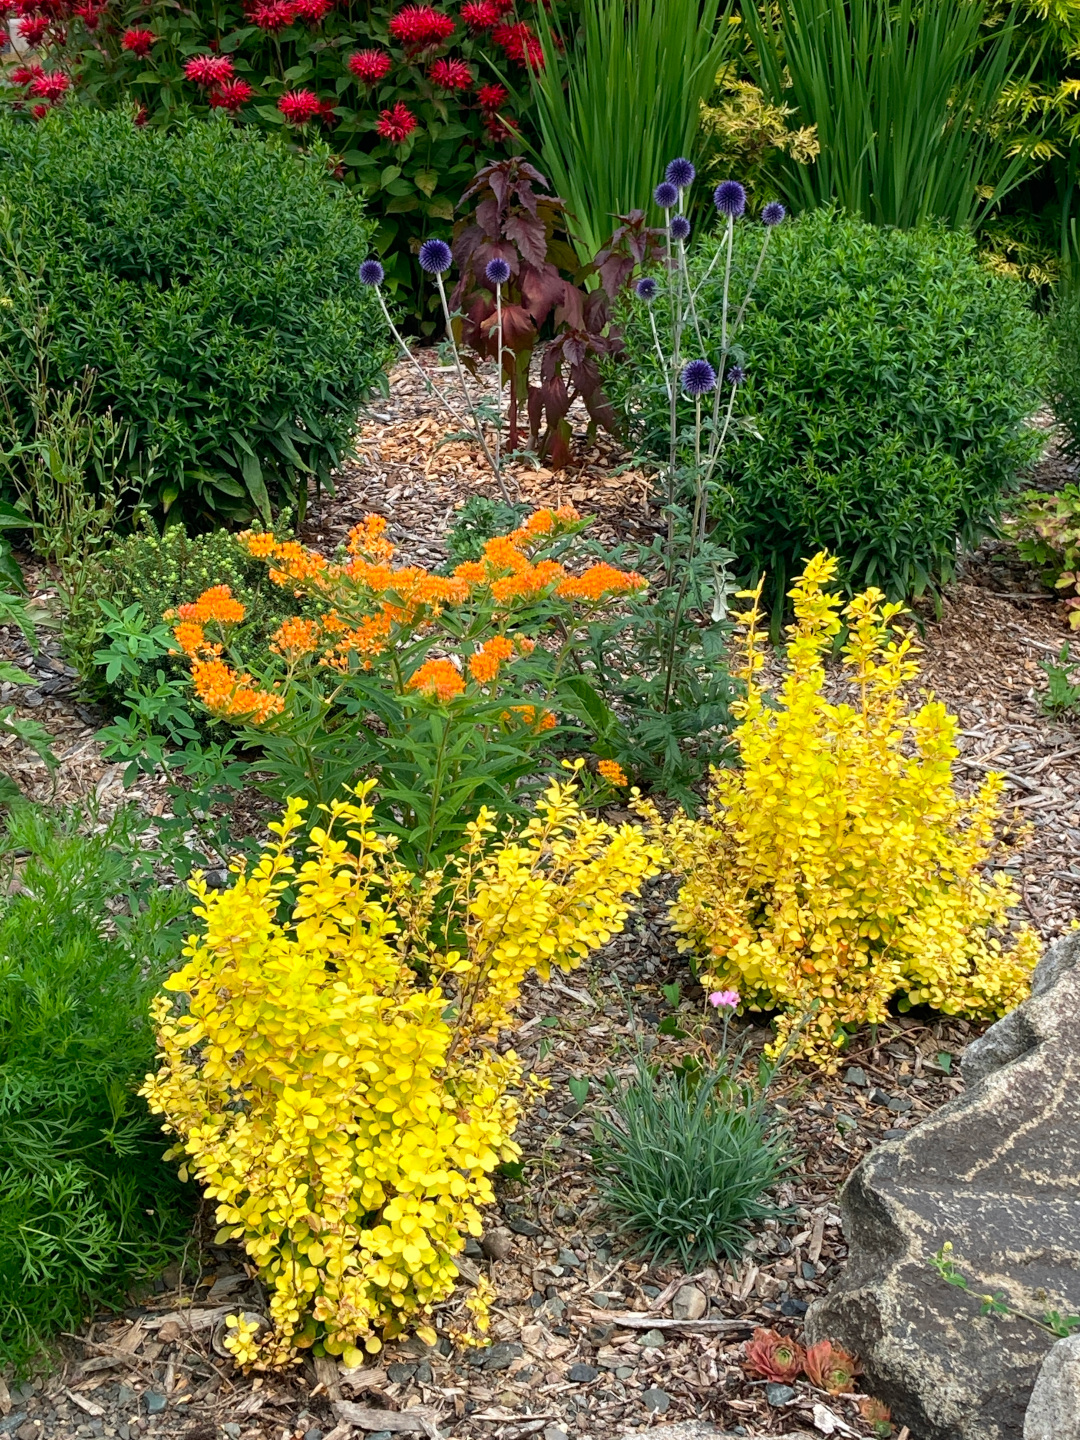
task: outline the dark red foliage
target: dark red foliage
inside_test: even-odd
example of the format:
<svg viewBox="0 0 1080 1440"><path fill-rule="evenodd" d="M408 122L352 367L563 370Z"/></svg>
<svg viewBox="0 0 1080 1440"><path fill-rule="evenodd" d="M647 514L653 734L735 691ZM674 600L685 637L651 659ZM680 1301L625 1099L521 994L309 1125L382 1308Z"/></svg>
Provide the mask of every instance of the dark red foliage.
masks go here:
<svg viewBox="0 0 1080 1440"><path fill-rule="evenodd" d="M460 340L479 355L495 359L498 347L495 297L484 273L491 259L502 258L510 266L510 280L502 286L503 349L503 369L510 388L510 448L519 446L519 410L525 404L533 447L558 467L570 461L569 408L577 397L583 401L593 422L610 428L615 418L601 388L599 357L619 350L621 341L610 325L609 295L603 287L588 292L576 283L577 257L569 242L564 201L547 193L548 181L529 162L517 157L485 166L463 197L462 206L474 201L472 217L456 226L453 250L460 277L449 304L459 313ZM530 376L532 357L542 331L551 334L539 367L538 384Z"/></svg>

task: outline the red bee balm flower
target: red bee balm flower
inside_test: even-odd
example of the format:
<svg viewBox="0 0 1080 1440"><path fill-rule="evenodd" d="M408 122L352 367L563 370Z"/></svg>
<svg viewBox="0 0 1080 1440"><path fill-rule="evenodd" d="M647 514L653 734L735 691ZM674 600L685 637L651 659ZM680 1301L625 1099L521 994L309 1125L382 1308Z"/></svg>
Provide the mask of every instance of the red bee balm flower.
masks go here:
<svg viewBox="0 0 1080 1440"><path fill-rule="evenodd" d="M184 72L187 79L201 86L209 88L219 86L234 78L233 62L225 56L200 55L189 59L184 66Z"/></svg>
<svg viewBox="0 0 1080 1440"><path fill-rule="evenodd" d="M12 70L9 78L14 85L21 86L26 86L46 73L40 64L33 62L28 65L19 66Z"/></svg>
<svg viewBox="0 0 1080 1440"><path fill-rule="evenodd" d="M492 112L497 111L506 101L509 97L509 93L506 88L499 84L489 84L479 88L477 92L477 100L482 110Z"/></svg>
<svg viewBox="0 0 1080 1440"><path fill-rule="evenodd" d="M373 84L384 78L392 67L392 58L387 52L370 49L353 53L348 57L347 66L352 75L364 84Z"/></svg>
<svg viewBox="0 0 1080 1440"><path fill-rule="evenodd" d="M422 49L442 43L454 32L454 21L449 17L425 5L407 5L390 19L389 26L390 34L409 48Z"/></svg>
<svg viewBox="0 0 1080 1440"><path fill-rule="evenodd" d="M258 27L268 32L275 33L294 24L298 16L298 6L289 0L268 0L268 3L257 5L251 13L251 18Z"/></svg>
<svg viewBox="0 0 1080 1440"><path fill-rule="evenodd" d="M148 29L130 28L124 32L121 42L122 48L131 52L141 58L148 56L157 38L154 32Z"/></svg>
<svg viewBox="0 0 1080 1440"><path fill-rule="evenodd" d="M19 34L32 48L40 45L50 26L50 20L42 15L20 19L18 26Z"/></svg>
<svg viewBox="0 0 1080 1440"><path fill-rule="evenodd" d="M462 21L473 31L477 32L492 28L501 18L500 8L492 0L467 0L460 12Z"/></svg>
<svg viewBox="0 0 1080 1440"><path fill-rule="evenodd" d="M71 84L70 78L62 72L56 71L36 77L30 85L29 92L31 96L56 104L69 89Z"/></svg>
<svg viewBox="0 0 1080 1440"><path fill-rule="evenodd" d="M473 77L468 65L459 59L438 59L430 67L428 73L429 78L436 86L448 90L466 90L471 86Z"/></svg>
<svg viewBox="0 0 1080 1440"><path fill-rule="evenodd" d="M41 103L34 105L31 109L31 113L34 118L38 120L42 119L48 114L51 107L46 104Z"/></svg>
<svg viewBox="0 0 1080 1440"><path fill-rule="evenodd" d="M417 126L418 122L416 118L402 102L397 102L392 109L382 109L377 127L378 135L397 144L403 143Z"/></svg>
<svg viewBox="0 0 1080 1440"><path fill-rule="evenodd" d="M333 0L294 0L294 8L297 17L309 25L315 25L321 22L333 8Z"/></svg>
<svg viewBox="0 0 1080 1440"><path fill-rule="evenodd" d="M252 86L245 80L237 78L229 81L210 94L209 103L212 108L221 108L235 115L254 94Z"/></svg>
<svg viewBox="0 0 1080 1440"><path fill-rule="evenodd" d="M320 114L321 102L311 90L299 89L284 94L278 100L277 107L289 125L302 126Z"/></svg>
<svg viewBox="0 0 1080 1440"><path fill-rule="evenodd" d="M507 55L511 59L522 65L538 69L544 69L544 57L542 43L525 23L499 25L492 32L492 39Z"/></svg>

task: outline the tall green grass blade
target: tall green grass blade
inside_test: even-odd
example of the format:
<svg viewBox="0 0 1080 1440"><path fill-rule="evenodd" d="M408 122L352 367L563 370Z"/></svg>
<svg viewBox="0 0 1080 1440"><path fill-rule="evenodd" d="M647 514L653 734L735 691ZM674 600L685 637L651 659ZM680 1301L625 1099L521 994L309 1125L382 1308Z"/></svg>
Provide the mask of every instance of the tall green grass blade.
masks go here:
<svg viewBox="0 0 1080 1440"><path fill-rule="evenodd" d="M582 264L589 263L616 227L616 216L651 206L660 221L650 198L667 162L679 155L692 158L698 137L700 104L708 96L731 45L732 28L718 0L591 0L578 11L578 31L559 30L542 5L537 7L537 25L544 47L545 67L533 73L533 95L540 142L536 150L538 164L573 213L576 249Z"/></svg>
<svg viewBox="0 0 1080 1440"><path fill-rule="evenodd" d="M1029 170L1031 143L1014 153L997 115L1004 92L1028 78L1036 60L1018 46L1013 12L992 28L983 0L782 0L761 12L753 0L742 0L743 21L754 52L755 79L770 103L791 105L801 125L816 125L821 151L813 165L784 164L776 177L789 202L797 209L834 203L874 223L910 228L936 217L956 227L976 227Z"/></svg>

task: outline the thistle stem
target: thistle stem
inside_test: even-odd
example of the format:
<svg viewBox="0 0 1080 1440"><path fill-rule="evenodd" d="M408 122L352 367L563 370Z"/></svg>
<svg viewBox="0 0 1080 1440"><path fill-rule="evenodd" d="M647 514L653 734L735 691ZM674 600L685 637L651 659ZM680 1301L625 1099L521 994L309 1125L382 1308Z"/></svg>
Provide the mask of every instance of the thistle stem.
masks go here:
<svg viewBox="0 0 1080 1440"><path fill-rule="evenodd" d="M466 404L473 422L478 441L491 467L506 504L512 503L497 462L492 454L483 431L483 427L469 392L456 341L454 337L450 312L441 272L437 273L435 277L443 311L447 337L451 348L459 381Z"/></svg>

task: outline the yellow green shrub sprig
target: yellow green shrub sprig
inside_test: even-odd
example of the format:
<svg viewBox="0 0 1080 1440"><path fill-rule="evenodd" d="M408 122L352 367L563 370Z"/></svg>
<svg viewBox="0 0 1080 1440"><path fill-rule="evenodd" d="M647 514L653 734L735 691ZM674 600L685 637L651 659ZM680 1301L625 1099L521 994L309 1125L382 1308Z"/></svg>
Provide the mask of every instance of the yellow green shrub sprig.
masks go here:
<svg viewBox="0 0 1080 1440"><path fill-rule="evenodd" d="M312 1344L353 1364L411 1324L425 1326L431 1306L451 1293L466 1234L480 1234L480 1208L493 1200L491 1172L520 1153L512 1138L519 1116L522 1066L512 1050L498 1048L527 973L569 969L623 927L629 897L657 867L660 853L635 826L613 827L581 812L572 785L551 784L535 815L507 839L496 837L493 815L482 810L456 857L420 878L395 859L394 844L373 829L368 783L351 800L327 806L325 827L315 826L302 864L291 853L302 830L303 801L290 800L273 845L224 892L193 881L201 925L154 1007L161 1064L142 1091L178 1141L173 1150L215 1203L222 1236L241 1240L269 1289L272 1329L260 1337L252 1324L235 1323L226 1342L244 1365L281 1365ZM483 1330L488 1293L482 1286L469 1297L475 1320ZM278 917L286 889L294 896L288 916Z"/></svg>
<svg viewBox="0 0 1080 1440"><path fill-rule="evenodd" d="M890 1000L973 1017L1000 1016L1024 997L1040 943L1026 927L1009 940L1005 934L1017 895L1003 873L987 881L980 870L994 849L1003 777L991 773L975 796L961 797L952 783L958 721L932 698L910 709L902 691L918 674L912 637L894 635L891 624L902 609L871 588L845 605L827 589L838 563L822 554L810 561L791 592L796 621L788 630L787 671L774 706L759 680L764 662L758 588L746 615L741 674L746 686L734 735L741 758L740 768L715 773L706 818L662 821L652 805L642 807L682 882L671 916L685 949L701 952L705 991L736 988L750 1010L779 1010L777 1050L792 1037L795 1050L832 1069L850 1027L883 1021ZM853 703L828 699L824 662L844 621L849 629L842 656L854 686Z"/></svg>

